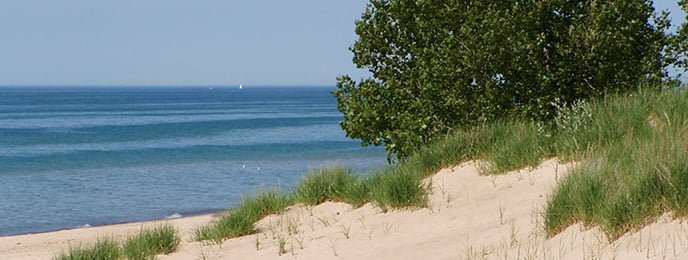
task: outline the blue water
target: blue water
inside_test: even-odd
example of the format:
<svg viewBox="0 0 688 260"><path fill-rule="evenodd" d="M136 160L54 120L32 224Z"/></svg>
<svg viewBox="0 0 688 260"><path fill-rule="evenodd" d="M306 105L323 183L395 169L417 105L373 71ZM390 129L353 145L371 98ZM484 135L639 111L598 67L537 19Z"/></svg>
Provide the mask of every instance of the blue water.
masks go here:
<svg viewBox="0 0 688 260"><path fill-rule="evenodd" d="M330 93L332 88L265 87L258 88L158 87L103 88L99 87L2 87L0 91L0 236L53 230L83 226L158 219L175 214L188 215L222 210L235 204L242 196L263 187L279 186L285 189L292 188L307 170L335 164L350 167L362 172L385 165L385 152L378 148L363 148L357 141L348 139L338 125L342 116L336 109L336 101Z"/></svg>

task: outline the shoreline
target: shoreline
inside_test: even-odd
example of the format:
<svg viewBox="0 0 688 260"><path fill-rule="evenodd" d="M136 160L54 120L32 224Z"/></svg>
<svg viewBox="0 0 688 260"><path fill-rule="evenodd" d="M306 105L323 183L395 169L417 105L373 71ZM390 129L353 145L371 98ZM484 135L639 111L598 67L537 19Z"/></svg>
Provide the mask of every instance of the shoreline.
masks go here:
<svg viewBox="0 0 688 260"><path fill-rule="evenodd" d="M65 251L72 247L86 246L104 237L109 237L118 240L123 240L137 233L143 228L154 227L161 224L166 223L173 225L184 239L188 239L197 227L209 223L217 213L211 213L194 216L188 216L172 219L163 219L135 222L69 229L39 233L6 236L0 237L0 258L5 259L52 259L57 253Z"/></svg>
<svg viewBox="0 0 688 260"><path fill-rule="evenodd" d="M161 218L156 218L139 220L116 222L95 224L91 224L87 223L81 226L59 228L42 231L31 232L15 233L0 235L0 239L8 237L11 237L27 235L34 235L74 230L93 228L122 225L140 223L142 224L152 222L158 222L168 220L173 220L189 218L204 216L214 216L223 212L228 209L224 209L222 210L217 210L197 211L193 213L185 214L177 213ZM181 217L176 217L175 215L179 215Z"/></svg>

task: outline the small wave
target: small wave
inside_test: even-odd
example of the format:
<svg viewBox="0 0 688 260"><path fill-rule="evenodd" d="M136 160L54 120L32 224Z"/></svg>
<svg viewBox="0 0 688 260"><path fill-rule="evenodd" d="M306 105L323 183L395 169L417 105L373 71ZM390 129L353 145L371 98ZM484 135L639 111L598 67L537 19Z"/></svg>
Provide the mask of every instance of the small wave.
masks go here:
<svg viewBox="0 0 688 260"><path fill-rule="evenodd" d="M165 219L175 219L182 218L182 215L178 213L175 213L171 215L165 217Z"/></svg>

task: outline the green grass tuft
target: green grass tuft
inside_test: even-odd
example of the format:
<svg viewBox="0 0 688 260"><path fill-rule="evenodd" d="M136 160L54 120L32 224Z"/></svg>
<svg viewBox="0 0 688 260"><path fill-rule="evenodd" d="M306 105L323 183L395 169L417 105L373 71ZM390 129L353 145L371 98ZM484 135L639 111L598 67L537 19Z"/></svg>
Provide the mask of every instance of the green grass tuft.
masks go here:
<svg viewBox="0 0 688 260"><path fill-rule="evenodd" d="M200 228L196 230L196 239L200 241L210 240L219 243L226 239L252 234L255 228L253 224L267 215L279 213L291 204L292 200L290 196L279 191L275 190L257 192L254 196L244 197L237 207L231 210L224 216L215 222Z"/></svg>
<svg viewBox="0 0 688 260"><path fill-rule="evenodd" d="M480 129L479 135L486 135L485 140L478 143L476 148L479 152L480 158L489 162L483 173L488 174L503 173L508 171L537 166L540 162L541 158L552 155L547 147L550 138L538 131L538 126L532 122L499 122Z"/></svg>
<svg viewBox="0 0 688 260"><path fill-rule="evenodd" d="M360 206L364 204L368 201L367 186L359 180L357 176L353 175L352 171L339 167L321 169L318 171L311 171L301 182L295 191L295 197L297 201L310 205L316 205L328 201L337 201L346 202L356 206Z"/></svg>
<svg viewBox="0 0 688 260"><path fill-rule="evenodd" d="M114 239L110 238L103 238L105 239L100 239L94 244L88 247L83 247L79 246L75 247L72 247L66 252L61 253L54 259L59 260L113 260L122 258L122 252L118 243Z"/></svg>
<svg viewBox="0 0 688 260"><path fill-rule="evenodd" d="M427 200L428 188L422 183L422 176L416 172L410 171L402 164L401 166L389 168L389 169L372 175L367 181L370 188L370 192L371 200L378 206L385 211L392 208L427 207Z"/></svg>
<svg viewBox="0 0 688 260"><path fill-rule="evenodd" d="M181 239L176 230L170 225L162 225L153 229L142 229L139 234L126 240L124 244L120 246L118 242L111 238L101 238L94 244L89 247L71 247L68 252L61 253L54 258L58 260L105 260L128 259L132 260L143 259L154 259L157 254L168 254L174 252L179 244Z"/></svg>
<svg viewBox="0 0 688 260"><path fill-rule="evenodd" d="M591 225L599 220L595 218L595 212L598 212L604 199L605 194L602 179L593 174L587 174L584 172L576 172L581 170L575 170L570 174L576 178L565 178L556 189L552 198L547 207L547 213L545 217L545 228L552 233L557 233L574 223L580 221L587 225Z"/></svg>
<svg viewBox="0 0 688 260"><path fill-rule="evenodd" d="M155 255L162 254L168 254L175 251L181 240L181 239L176 230L171 225L167 224L151 229L141 230L139 234L126 240L122 249L127 258L131 260L142 260L154 258Z"/></svg>

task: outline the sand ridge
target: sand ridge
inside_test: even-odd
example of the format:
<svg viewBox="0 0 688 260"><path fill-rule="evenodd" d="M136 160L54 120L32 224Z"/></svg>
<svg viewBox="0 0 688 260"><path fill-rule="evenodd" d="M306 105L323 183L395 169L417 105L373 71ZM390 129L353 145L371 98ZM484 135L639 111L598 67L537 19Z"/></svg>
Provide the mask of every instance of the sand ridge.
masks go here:
<svg viewBox="0 0 688 260"><path fill-rule="evenodd" d="M444 169L425 181L432 187L428 208L384 212L370 204L354 209L348 204L328 202L314 207L292 206L281 214L269 216L257 223L258 232L252 235L228 240L219 245L192 241L194 229L214 219L210 215L164 221L173 224L182 234L182 243L176 253L159 257L159 259L435 259L634 259L642 258L659 259L688 259L688 225L666 215L637 232L627 234L612 243L607 242L605 235L595 228L586 229L579 225L572 226L553 238L546 238L542 225L542 213L547 200L558 180L564 177L571 167L551 159L534 168L492 176L480 176L478 167L481 162L467 162L455 167ZM102 236L111 236L121 239L136 232L143 226L155 226L159 221L108 226L0 238L0 259L50 259L59 251L80 243L90 243Z"/></svg>

